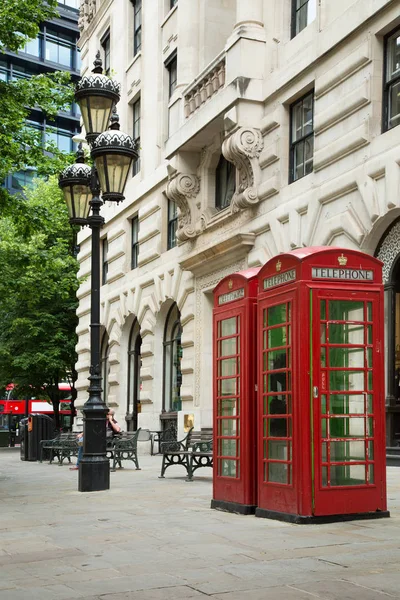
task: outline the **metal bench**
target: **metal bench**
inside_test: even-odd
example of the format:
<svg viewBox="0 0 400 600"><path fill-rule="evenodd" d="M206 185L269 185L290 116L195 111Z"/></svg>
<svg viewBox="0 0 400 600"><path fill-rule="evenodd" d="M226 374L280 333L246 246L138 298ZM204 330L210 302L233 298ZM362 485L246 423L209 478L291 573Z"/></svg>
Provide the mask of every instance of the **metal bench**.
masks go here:
<svg viewBox="0 0 400 600"><path fill-rule="evenodd" d="M110 465L112 462L111 470L115 472L117 464L122 469L122 461L126 460L130 460L135 464L136 470L140 470L137 454L137 444L141 430L139 427L138 431L119 434L107 440L107 455L110 460Z"/></svg>
<svg viewBox="0 0 400 600"><path fill-rule="evenodd" d="M182 465L186 470L188 478L190 476L189 455L190 453L189 448L191 441L193 428L191 428L185 437L181 440L162 441L160 444L160 449L163 456L161 470L160 478L164 478L164 475L167 468L174 465Z"/></svg>
<svg viewBox="0 0 400 600"><path fill-rule="evenodd" d="M206 441L200 441L193 443L189 457L189 472L187 480L189 481L193 481L193 473L198 469L204 467L213 467L213 439Z"/></svg>
<svg viewBox="0 0 400 600"><path fill-rule="evenodd" d="M77 437L77 433L72 433L62 433L50 440L44 440L40 441L40 455L39 462L43 462L43 456L45 451L48 450L49 463L51 464L55 458L58 460L58 464L61 466L66 458L71 463L71 456L77 456L79 448Z"/></svg>

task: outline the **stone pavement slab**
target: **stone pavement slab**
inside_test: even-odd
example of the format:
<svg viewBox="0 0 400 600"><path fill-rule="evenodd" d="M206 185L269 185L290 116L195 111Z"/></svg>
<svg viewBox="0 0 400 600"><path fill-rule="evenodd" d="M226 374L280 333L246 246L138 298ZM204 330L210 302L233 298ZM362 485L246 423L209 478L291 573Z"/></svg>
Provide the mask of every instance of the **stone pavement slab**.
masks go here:
<svg viewBox="0 0 400 600"><path fill-rule="evenodd" d="M400 598L399 562L400 558L400 469L388 468L388 482L390 519L303 526L210 510L212 487L211 472L206 471L191 484L184 482L185 472L171 469L164 480L158 479L161 457L141 456L141 472L129 467L112 474L110 491L85 494L77 492L77 474L66 467L20 461L18 450L3 452L0 448L0 600L179 600L208 597L218 600L303 600L317 598L328 600Z"/></svg>

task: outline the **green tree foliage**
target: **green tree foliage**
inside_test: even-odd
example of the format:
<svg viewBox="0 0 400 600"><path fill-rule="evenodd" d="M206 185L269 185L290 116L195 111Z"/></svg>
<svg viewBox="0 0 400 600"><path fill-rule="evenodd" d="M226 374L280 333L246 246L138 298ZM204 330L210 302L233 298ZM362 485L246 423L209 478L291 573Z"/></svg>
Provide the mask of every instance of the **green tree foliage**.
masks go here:
<svg viewBox="0 0 400 600"><path fill-rule="evenodd" d="M69 225L67 210L56 180L54 176L47 181L35 180L33 188L26 191L26 198L13 197L13 211L0 218L0 262L1 266L0 295L0 388L11 382L17 383L22 392L29 392L41 398L45 391L52 401L57 418L59 403L58 383L69 378L74 371L77 319L76 315L77 301L76 296L78 263L72 252L75 236Z"/></svg>
<svg viewBox="0 0 400 600"><path fill-rule="evenodd" d="M70 79L69 73L57 72L50 74L42 74L26 79L17 79L10 81L0 81L0 182L7 174L18 171L26 166L36 167L39 174L49 174L58 172L70 160L68 156L58 151L54 144L45 145L48 152L43 152L42 133L25 124L30 112L29 106L39 108L50 118L55 117L56 113L73 101L73 86L69 83ZM37 36L41 22L56 15L57 0L0 0L0 52L6 48L15 52L24 46L27 40ZM4 210L11 201L10 197L4 189L0 187L0 207Z"/></svg>

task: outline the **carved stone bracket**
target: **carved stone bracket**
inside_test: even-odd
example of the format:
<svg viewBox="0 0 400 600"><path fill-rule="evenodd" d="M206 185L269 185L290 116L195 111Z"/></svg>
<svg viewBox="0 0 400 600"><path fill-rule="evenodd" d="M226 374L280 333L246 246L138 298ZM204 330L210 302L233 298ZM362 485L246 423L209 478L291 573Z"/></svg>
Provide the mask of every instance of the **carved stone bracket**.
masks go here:
<svg viewBox="0 0 400 600"><path fill-rule="evenodd" d="M81 32L88 26L93 19L96 13L96 0L80 0L79 17L78 22L78 26Z"/></svg>
<svg viewBox="0 0 400 600"><path fill-rule="evenodd" d="M176 235L178 240L182 242L197 236L199 232L196 227L196 220L194 212L195 206L192 200L197 196L200 190L200 180L195 174L177 173L169 181L167 185L166 194L169 199L176 203L179 211L178 216L178 226Z"/></svg>
<svg viewBox="0 0 400 600"><path fill-rule="evenodd" d="M239 178L236 190L231 202L231 210L233 213L237 212L241 209L245 209L256 205L259 201L257 190L257 186L260 174L259 159L260 154L263 148L263 140L261 132L258 128L242 127L224 140L222 147L222 152L225 158L234 164L238 172Z"/></svg>

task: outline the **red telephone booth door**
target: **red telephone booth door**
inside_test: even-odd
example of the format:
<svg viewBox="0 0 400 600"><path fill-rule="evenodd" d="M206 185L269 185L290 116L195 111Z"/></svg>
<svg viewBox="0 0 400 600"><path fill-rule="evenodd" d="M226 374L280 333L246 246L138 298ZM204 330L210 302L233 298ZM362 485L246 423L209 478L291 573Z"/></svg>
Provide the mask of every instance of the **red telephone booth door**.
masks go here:
<svg viewBox="0 0 400 600"><path fill-rule="evenodd" d="M292 285L290 290L274 294L259 301L258 308L258 327L259 331L258 348L259 352L258 361L259 370L258 379L259 409L258 428L259 450L258 473L258 506L275 512L294 513L298 511L296 495L297 477L296 464L298 460L294 453L300 408L298 400L299 391L297 382L296 355L294 351L298 340L297 295L296 291Z"/></svg>
<svg viewBox="0 0 400 600"><path fill-rule="evenodd" d="M382 454L382 443L375 444L375 439L381 440L384 435L383 409L383 343L380 300L379 292L360 292L324 290L312 290L312 355L314 356L311 375L311 383L313 408L314 464L314 514L319 515L360 513L386 509L386 497L384 469L385 462Z"/></svg>

